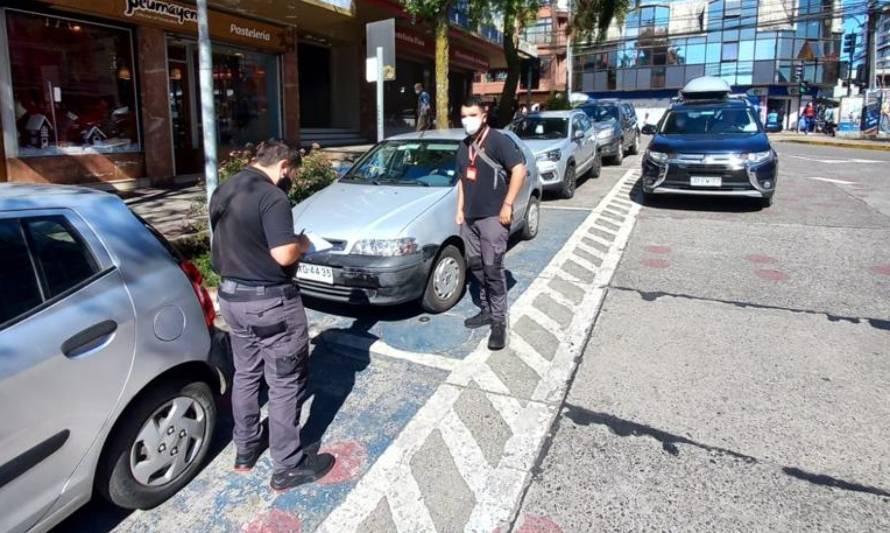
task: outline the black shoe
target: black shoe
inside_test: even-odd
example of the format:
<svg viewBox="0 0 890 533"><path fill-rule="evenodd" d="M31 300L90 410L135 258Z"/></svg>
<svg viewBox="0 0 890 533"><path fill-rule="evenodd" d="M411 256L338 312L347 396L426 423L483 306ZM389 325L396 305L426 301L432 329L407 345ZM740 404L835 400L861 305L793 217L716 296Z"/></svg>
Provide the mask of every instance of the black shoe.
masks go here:
<svg viewBox="0 0 890 533"><path fill-rule="evenodd" d="M302 462L295 468L285 472L273 474L270 485L275 491L282 491L290 489L306 483L314 482L324 477L333 468L335 461L334 456L326 453L306 455Z"/></svg>
<svg viewBox="0 0 890 533"><path fill-rule="evenodd" d="M476 315L465 320L464 323L465 327L469 329L475 329L486 326L492 324L493 320L490 314L484 311L482 311Z"/></svg>
<svg viewBox="0 0 890 533"><path fill-rule="evenodd" d="M492 324L488 344L489 350L497 351L506 347L506 322L494 322Z"/></svg>
<svg viewBox="0 0 890 533"><path fill-rule="evenodd" d="M254 450L237 453L234 465L234 470L237 472L247 472L253 469L260 457L261 457L265 447L259 446Z"/></svg>

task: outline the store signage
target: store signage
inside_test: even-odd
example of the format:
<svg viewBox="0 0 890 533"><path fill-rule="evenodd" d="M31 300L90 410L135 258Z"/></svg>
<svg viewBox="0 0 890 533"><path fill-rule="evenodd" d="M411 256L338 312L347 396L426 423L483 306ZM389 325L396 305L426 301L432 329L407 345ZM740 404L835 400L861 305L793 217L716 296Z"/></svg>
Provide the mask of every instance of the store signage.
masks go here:
<svg viewBox="0 0 890 533"><path fill-rule="evenodd" d="M181 24L187 21L197 21L197 11L189 7L179 5L174 3L157 0L124 0L126 5L124 16L131 17L136 13L143 13L149 16L157 16L169 18Z"/></svg>
<svg viewBox="0 0 890 533"><path fill-rule="evenodd" d="M434 54L434 45L432 40L428 40L423 36L402 28L397 28L395 34L395 39L402 48L400 50L409 50L415 53ZM488 59L484 57L451 44L450 48L450 61L456 63L463 67L481 71L489 70L490 66Z"/></svg>
<svg viewBox="0 0 890 533"><path fill-rule="evenodd" d="M46 0L51 4L58 7L89 14L109 17L136 23L155 26L178 32L197 34L197 10L192 6L171 0L99 0L87 2L80 0ZM211 38L223 41L253 45L283 51L287 49L287 33L285 28L209 9L208 15Z"/></svg>

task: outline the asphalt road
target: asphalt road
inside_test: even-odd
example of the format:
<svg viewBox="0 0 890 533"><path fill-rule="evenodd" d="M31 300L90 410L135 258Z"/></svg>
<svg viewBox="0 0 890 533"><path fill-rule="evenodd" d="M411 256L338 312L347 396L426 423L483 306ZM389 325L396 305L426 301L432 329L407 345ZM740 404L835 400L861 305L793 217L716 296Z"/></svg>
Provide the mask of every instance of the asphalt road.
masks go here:
<svg viewBox="0 0 890 533"><path fill-rule="evenodd" d="M774 206L765 210L735 201L664 199L642 209L558 417L541 454L514 526L514 531L890 531L890 165L890 153L777 143L781 177Z"/></svg>

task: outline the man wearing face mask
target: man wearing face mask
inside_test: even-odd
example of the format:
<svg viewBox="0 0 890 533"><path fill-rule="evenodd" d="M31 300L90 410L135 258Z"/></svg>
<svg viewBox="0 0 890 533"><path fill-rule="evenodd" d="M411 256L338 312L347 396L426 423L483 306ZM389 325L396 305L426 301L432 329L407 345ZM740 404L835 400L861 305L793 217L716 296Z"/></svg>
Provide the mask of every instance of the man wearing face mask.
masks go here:
<svg viewBox="0 0 890 533"><path fill-rule="evenodd" d="M461 226L461 234L466 244L468 265L480 288L480 313L466 320L465 324L467 328L491 327L488 349L499 350L506 346L507 306L507 287L503 262L513 216L513 205L523 185L527 171L520 149L509 137L486 124L486 113L479 97L470 97L461 106L461 121L467 135L458 148L456 159L459 176L456 221Z"/></svg>
<svg viewBox="0 0 890 533"><path fill-rule="evenodd" d="M416 131L421 131L430 129L431 125L431 98L428 92L426 91L421 83L416 83L414 87L417 98L416 127Z"/></svg>
<svg viewBox="0 0 890 533"><path fill-rule="evenodd" d="M234 423L233 438L236 445L235 471L250 472L265 449L267 439L273 461L272 489L284 490L322 478L333 467L333 456L309 454L301 446L299 418L308 378L308 323L294 276L297 263L311 245L305 234L295 235L290 203L284 190L290 187L289 175L300 163L299 152L280 140L273 139L260 144L250 165L230 178L217 189L210 202L211 225L213 229L212 262L214 269L222 278L219 290L221 312L230 330L235 372L232 393ZM260 424L259 389L264 376L269 388L269 435L264 435Z"/></svg>

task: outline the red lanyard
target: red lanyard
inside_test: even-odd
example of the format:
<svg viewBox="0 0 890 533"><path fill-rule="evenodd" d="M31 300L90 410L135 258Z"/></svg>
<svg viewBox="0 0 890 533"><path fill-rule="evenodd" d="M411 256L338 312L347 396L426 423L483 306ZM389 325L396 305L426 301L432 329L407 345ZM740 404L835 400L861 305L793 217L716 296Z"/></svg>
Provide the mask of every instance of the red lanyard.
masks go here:
<svg viewBox="0 0 890 533"><path fill-rule="evenodd" d="M474 148L475 143L471 143L469 150L469 159L470 167L475 167L475 161L478 154ZM478 145L481 147L483 146L490 129L487 125L485 130L478 141Z"/></svg>

